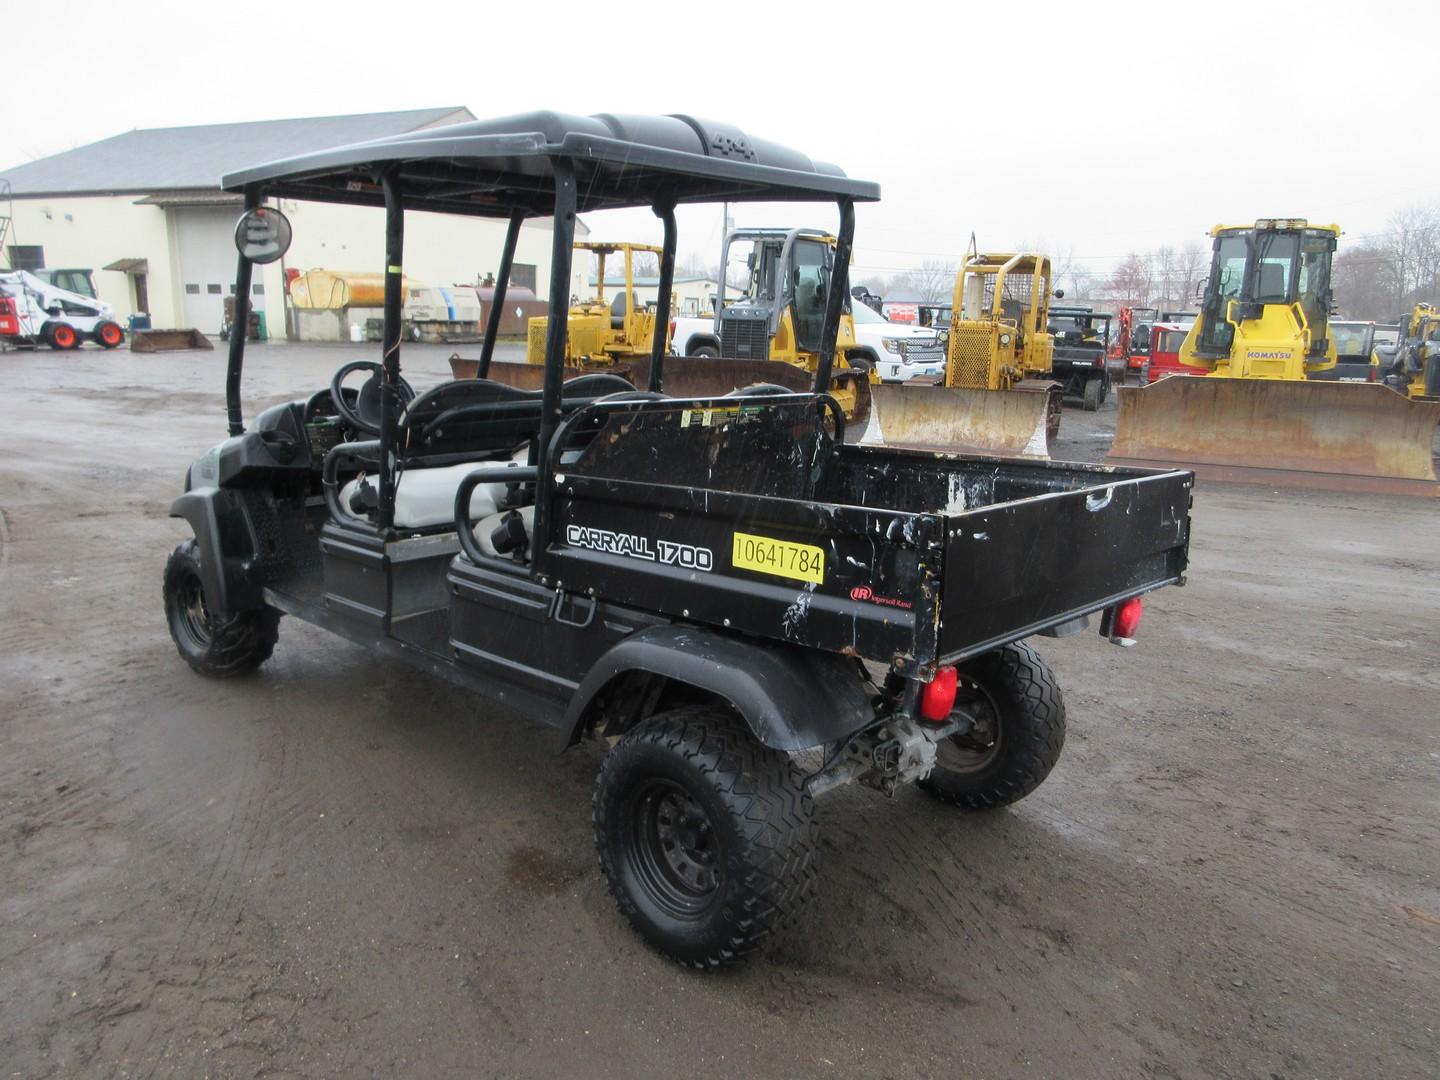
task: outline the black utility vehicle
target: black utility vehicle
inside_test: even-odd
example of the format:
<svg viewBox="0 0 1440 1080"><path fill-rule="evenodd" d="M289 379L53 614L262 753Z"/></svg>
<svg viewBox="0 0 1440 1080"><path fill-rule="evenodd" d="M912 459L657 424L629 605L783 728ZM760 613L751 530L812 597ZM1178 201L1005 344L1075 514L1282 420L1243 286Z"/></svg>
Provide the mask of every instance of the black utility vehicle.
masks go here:
<svg viewBox="0 0 1440 1080"><path fill-rule="evenodd" d="M376 361L349 361L307 399L268 408L245 430L240 391L245 335L231 335L227 384L229 438L195 461L173 509L195 532L170 555L163 582L168 621L181 655L200 673L233 676L270 656L282 614L299 617L555 726L559 749L589 738L611 743L594 791L593 818L600 863L623 913L656 948L687 964L708 968L741 958L799 915L815 887L814 795L852 780L888 793L909 780L956 807L983 810L1016 801L1042 782L1060 754L1066 717L1058 685L1025 636L1077 631L1095 611L1111 641L1132 638L1142 593L1183 578L1192 474L917 453L846 445L843 413L829 395L750 385L724 397L680 400L665 395L664 329L656 331L647 386L564 368L566 320L549 320L543 389L526 392L487 378L516 239L525 219L553 220L550 310L567 310L576 212L651 206L665 226L657 328L668 324L678 202L834 201L840 216L815 387L828 387L852 244L855 201L877 199L878 188L727 126L686 118L534 114L431 130L261 166L224 178L225 189L243 193L236 320L246 319L252 263L280 257L290 225L265 199L322 200L386 208L385 334ZM508 218L509 233L477 377L414 390L399 374L405 209Z"/></svg>
<svg viewBox="0 0 1440 1080"><path fill-rule="evenodd" d="M1111 388L1111 377L1107 361L1111 315L1095 312L1091 307L1051 305L1048 316L1048 328L1053 337L1052 377L1061 384L1063 395L1078 397L1086 411L1096 411L1108 396Z"/></svg>

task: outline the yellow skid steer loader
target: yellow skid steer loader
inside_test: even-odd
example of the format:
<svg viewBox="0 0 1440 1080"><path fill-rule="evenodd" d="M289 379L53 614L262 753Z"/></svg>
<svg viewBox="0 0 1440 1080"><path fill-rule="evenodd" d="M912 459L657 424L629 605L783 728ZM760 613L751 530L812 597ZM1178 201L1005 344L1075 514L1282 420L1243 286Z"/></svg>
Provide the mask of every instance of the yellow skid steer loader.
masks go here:
<svg viewBox="0 0 1440 1080"><path fill-rule="evenodd" d="M1203 369L1204 377L1163 379L1144 388L1121 388L1115 438L1108 461L1115 464L1180 465L1212 479L1433 496L1439 493L1432 448L1440 406L1410 401L1379 384L1308 380L1307 375L1335 367L1336 351L1327 331L1331 298L1330 267L1340 229L1335 225L1310 226L1304 219L1261 219L1252 226L1218 226L1212 230L1213 255L1199 316L1181 346L1180 363Z"/></svg>
<svg viewBox="0 0 1440 1080"><path fill-rule="evenodd" d="M1048 458L1050 440L1058 431L1061 403L1059 384L1041 380L1050 374L1053 344L1047 328L1051 279L1049 257L1032 253L970 253L956 277L952 309L958 313L950 325L946 371L943 386L881 385L872 387L871 419L861 443L969 453Z"/></svg>

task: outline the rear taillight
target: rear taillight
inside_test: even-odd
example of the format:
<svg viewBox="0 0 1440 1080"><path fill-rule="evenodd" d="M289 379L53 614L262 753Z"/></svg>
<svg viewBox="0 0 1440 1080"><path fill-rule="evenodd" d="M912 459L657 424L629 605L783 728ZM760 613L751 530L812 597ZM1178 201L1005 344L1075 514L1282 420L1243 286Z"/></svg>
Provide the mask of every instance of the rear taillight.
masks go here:
<svg viewBox="0 0 1440 1080"><path fill-rule="evenodd" d="M1372 364L1368 369L1367 374L1367 381L1373 383L1378 381L1378 368Z"/></svg>
<svg viewBox="0 0 1440 1080"><path fill-rule="evenodd" d="M669 337L673 338L677 324L676 320L673 319L669 321L668 328Z"/></svg>
<svg viewBox="0 0 1440 1080"><path fill-rule="evenodd" d="M953 708L957 693L958 675L956 668L952 666L945 666L938 669L934 678L921 689L919 708L921 718L932 723L941 723L947 720Z"/></svg>
<svg viewBox="0 0 1440 1080"><path fill-rule="evenodd" d="M1128 646L1135 644L1135 637L1143 612L1143 597L1134 596L1111 608L1106 609L1103 615L1100 628L1100 633L1113 643Z"/></svg>

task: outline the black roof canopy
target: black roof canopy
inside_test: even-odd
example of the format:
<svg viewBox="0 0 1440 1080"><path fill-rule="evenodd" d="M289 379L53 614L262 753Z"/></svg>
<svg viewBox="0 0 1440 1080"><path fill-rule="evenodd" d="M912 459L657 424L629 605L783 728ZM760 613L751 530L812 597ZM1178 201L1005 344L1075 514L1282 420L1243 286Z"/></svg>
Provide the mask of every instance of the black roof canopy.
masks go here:
<svg viewBox="0 0 1440 1080"><path fill-rule="evenodd" d="M376 170L397 167L407 208L507 218L515 208L537 217L554 211L554 161L569 158L576 171L578 212L649 205L668 198L678 202L879 200L879 185L849 178L835 166L816 162L797 151L749 136L733 126L684 116L581 116L541 111L502 118L449 125L373 140L269 163L225 175L221 187L235 192L256 184L267 194L309 200L384 206Z"/></svg>

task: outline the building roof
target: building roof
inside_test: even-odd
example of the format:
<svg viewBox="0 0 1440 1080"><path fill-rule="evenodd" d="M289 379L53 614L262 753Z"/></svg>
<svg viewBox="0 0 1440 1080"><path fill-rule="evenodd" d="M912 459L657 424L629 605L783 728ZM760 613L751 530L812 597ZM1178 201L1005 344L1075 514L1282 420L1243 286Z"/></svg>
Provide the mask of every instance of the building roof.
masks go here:
<svg viewBox="0 0 1440 1080"><path fill-rule="evenodd" d="M0 181L8 180L14 197L122 193L149 193L178 190L219 192L222 175L263 161L315 152L366 140L415 132L430 127L475 119L463 106L402 111L169 128L138 129L0 172Z"/></svg>

